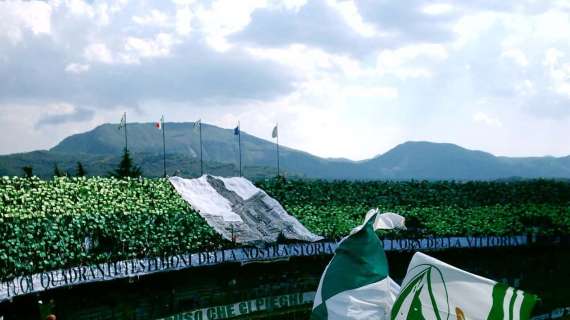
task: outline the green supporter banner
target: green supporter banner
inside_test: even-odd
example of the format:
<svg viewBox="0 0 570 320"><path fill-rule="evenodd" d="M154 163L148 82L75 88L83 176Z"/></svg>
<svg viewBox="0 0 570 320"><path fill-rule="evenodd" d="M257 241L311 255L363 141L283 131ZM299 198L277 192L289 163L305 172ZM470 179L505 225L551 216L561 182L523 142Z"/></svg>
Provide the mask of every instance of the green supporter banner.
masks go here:
<svg viewBox="0 0 570 320"><path fill-rule="evenodd" d="M280 309L310 304L314 301L315 291L289 294L259 298L230 304L210 307L184 312L156 320L202 320L227 319L247 315L258 312L269 312Z"/></svg>

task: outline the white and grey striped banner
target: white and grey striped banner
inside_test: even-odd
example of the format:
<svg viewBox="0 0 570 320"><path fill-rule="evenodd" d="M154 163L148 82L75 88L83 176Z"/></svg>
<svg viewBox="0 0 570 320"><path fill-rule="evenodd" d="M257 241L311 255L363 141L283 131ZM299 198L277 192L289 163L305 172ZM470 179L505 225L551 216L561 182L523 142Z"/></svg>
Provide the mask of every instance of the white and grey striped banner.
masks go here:
<svg viewBox="0 0 570 320"><path fill-rule="evenodd" d="M185 201L204 218L210 226L226 239L237 243L261 245L265 243L274 243L280 235L285 238L303 241L317 241L324 238L312 233L294 217L288 214L279 202L269 196L262 190L253 185L249 180L239 177L226 178L205 175L196 179L185 179L178 177L170 177L170 182Z"/></svg>

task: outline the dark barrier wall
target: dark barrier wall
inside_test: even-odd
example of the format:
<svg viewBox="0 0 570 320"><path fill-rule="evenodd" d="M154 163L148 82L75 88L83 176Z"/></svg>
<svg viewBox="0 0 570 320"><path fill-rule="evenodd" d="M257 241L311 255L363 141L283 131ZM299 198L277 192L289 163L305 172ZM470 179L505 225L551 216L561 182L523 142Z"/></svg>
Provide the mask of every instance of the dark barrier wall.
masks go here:
<svg viewBox="0 0 570 320"><path fill-rule="evenodd" d="M258 303L263 311L254 313L255 307L241 306L250 313L246 316L273 319L306 319L310 313L311 302L297 303L296 297L291 295L315 291L322 272L331 256L292 258L286 261L240 265L232 264L197 268L180 271L155 274L138 278L124 279L60 289L14 298L11 302L0 304L0 315L4 315L4 320L21 319L44 319L50 313L56 314L58 320L79 319L99 320L108 319L186 319L178 315L205 308L204 315L210 314L211 318L219 319L236 315L232 310L238 310L240 302ZM535 314L545 313L553 309L570 305L570 297L567 293L570 286L570 250L564 245L543 247L486 249L460 249L432 252L428 254L463 269L519 288L539 295L542 301L535 310ZM388 252L391 276L400 283L413 252ZM213 308L236 304L236 308L228 307L224 310Z"/></svg>

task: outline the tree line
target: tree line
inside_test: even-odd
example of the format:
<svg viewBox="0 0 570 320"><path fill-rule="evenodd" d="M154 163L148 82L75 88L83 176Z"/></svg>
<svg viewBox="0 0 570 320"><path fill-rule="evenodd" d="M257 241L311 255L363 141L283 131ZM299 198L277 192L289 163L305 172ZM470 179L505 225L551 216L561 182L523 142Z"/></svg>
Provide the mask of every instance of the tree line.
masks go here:
<svg viewBox="0 0 570 320"><path fill-rule="evenodd" d="M125 148L122 156L120 161L115 170L109 172L109 176L118 178L133 177L139 177L143 175L142 169L139 166L135 165L133 160L130 155L129 151ZM80 160L76 164L74 176L79 177L83 177L87 175L87 172L84 167ZM53 177L73 176L70 172L60 169L57 163L54 164ZM21 168L23 172L24 177L30 178L33 177L33 167L28 165Z"/></svg>

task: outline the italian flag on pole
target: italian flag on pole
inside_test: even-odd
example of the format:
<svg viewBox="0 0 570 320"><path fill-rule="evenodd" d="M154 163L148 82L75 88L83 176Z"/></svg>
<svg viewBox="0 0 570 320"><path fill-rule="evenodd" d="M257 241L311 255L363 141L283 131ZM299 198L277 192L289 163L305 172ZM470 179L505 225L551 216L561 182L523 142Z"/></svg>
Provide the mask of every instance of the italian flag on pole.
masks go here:
<svg viewBox="0 0 570 320"><path fill-rule="evenodd" d="M392 320L420 320L425 319L444 320L526 320L530 318L531 312L537 300L536 296L508 286L464 271L424 254L417 252L413 257L407 271L399 295L392 308Z"/></svg>
<svg viewBox="0 0 570 320"><path fill-rule="evenodd" d="M404 218L394 213L379 214L377 210L371 210L366 216L364 224L356 228L345 238L340 242L332 259L323 273L315 297L311 319L389 319L391 307L399 290L399 286L388 276L388 263L383 248L382 243L374 231L378 229L404 228Z"/></svg>

